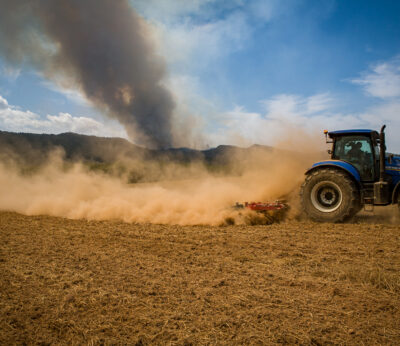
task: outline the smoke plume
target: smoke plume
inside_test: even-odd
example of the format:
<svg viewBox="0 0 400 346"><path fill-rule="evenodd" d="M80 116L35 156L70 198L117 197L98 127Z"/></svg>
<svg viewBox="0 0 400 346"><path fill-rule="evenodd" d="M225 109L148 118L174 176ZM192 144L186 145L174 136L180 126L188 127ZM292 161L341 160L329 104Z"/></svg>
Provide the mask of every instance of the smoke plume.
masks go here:
<svg viewBox="0 0 400 346"><path fill-rule="evenodd" d="M172 126L172 117L175 105L171 93L161 84L166 72L163 60L155 53L148 25L125 0L2 0L0 4L0 53L12 64L26 63L33 66L61 86L79 88L89 101L123 124L129 136L135 143L152 148L170 147L173 143Z"/></svg>

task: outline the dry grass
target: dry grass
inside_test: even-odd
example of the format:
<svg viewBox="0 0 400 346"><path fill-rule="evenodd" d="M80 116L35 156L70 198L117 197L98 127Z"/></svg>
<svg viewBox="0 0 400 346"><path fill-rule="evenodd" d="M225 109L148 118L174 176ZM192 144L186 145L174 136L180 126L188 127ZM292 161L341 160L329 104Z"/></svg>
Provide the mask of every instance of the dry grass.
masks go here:
<svg viewBox="0 0 400 346"><path fill-rule="evenodd" d="M92 222L43 216L33 217L4 212L0 216L0 344L230 344L400 344L400 226L373 224L360 219L351 224L334 225L297 222L261 226L191 227L123 223L116 221Z"/></svg>

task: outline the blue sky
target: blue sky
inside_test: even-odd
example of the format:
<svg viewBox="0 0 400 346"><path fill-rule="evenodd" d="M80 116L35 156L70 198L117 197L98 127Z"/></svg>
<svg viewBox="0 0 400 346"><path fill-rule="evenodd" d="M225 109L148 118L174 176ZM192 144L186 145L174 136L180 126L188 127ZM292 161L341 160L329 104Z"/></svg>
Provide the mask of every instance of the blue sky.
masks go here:
<svg viewBox="0 0 400 346"><path fill-rule="evenodd" d="M164 82L173 93L177 103L175 123L193 127L191 139L178 144L194 147L203 147L224 144L250 145L254 143L276 145L290 130L299 129L303 133L320 136L322 128L337 129L360 127L377 128L385 122L388 126L387 134L389 150L400 152L400 1L336 0L233 0L229 1L209 0L130 0L131 5L150 23L158 53L165 58L169 74ZM10 66L0 58L0 130L57 133L68 131L109 136L126 136L122 127L116 121L108 119L88 103L78 90L67 90L44 78L40 73L27 66Z"/></svg>

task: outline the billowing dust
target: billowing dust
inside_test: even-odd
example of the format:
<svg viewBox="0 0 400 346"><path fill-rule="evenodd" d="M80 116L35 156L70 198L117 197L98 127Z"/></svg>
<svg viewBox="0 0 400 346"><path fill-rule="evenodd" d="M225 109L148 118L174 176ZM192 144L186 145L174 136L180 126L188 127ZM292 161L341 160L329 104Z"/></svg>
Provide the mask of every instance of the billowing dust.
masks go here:
<svg viewBox="0 0 400 346"><path fill-rule="evenodd" d="M29 174L23 173L16 165L0 164L0 209L31 215L45 214L75 219L82 218L93 220L118 219L129 222L140 222L189 225L202 224L216 225L221 224L228 218L237 223L243 223L242 216L231 207L237 202L252 201L272 201L279 198L290 198L297 196L298 188L304 178L304 170L322 154L312 154L298 153L275 149L267 153L254 153L244 161L238 162L229 174L213 173L203 164L180 166L180 170L188 172L185 179L174 180L167 177L157 182L128 184L123 179L104 174L92 172L83 164L66 165L58 154L52 157L46 165L39 170ZM171 163L171 170L176 169L177 165Z"/></svg>

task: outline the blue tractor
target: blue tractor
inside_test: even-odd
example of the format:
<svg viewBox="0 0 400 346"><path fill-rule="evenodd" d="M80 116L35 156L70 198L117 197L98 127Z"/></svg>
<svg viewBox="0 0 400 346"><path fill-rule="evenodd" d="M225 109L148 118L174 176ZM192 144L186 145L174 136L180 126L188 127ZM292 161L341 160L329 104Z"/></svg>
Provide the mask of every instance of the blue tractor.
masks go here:
<svg viewBox="0 0 400 346"><path fill-rule="evenodd" d="M398 204L400 209L400 155L386 153L384 126L383 125L379 134L377 131L364 129L335 131L331 132L324 131L328 143L332 143L332 149L327 152L332 156L330 160L315 163L306 173L306 178L301 188L301 201L303 210L307 216L316 221L323 222L342 222L352 217L364 207L382 206L392 204Z"/></svg>

